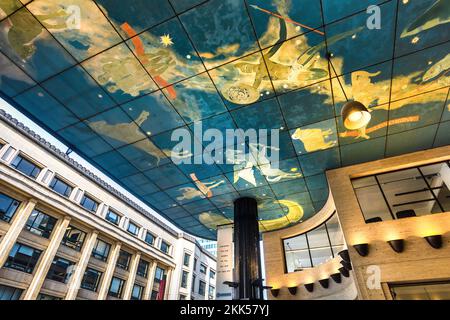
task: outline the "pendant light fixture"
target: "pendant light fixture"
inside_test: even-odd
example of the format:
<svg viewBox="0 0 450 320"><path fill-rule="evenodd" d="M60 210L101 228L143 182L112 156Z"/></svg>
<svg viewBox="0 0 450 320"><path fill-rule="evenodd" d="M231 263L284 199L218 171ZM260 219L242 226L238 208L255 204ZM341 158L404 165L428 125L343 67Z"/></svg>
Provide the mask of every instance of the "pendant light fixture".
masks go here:
<svg viewBox="0 0 450 320"><path fill-rule="evenodd" d="M331 54L328 52L327 57L329 62L335 74L340 87L345 97L346 101L341 111L342 120L345 128L349 130L357 130L363 128L368 124L371 119L371 115L368 109L361 102L355 101L349 101L342 84L333 65L331 61Z"/></svg>

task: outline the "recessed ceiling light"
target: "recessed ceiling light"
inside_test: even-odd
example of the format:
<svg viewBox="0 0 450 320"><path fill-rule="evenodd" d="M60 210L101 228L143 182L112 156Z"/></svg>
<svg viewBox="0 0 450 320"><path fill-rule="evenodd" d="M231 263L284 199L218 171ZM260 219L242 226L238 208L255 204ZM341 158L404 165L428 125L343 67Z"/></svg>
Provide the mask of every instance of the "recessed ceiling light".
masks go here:
<svg viewBox="0 0 450 320"><path fill-rule="evenodd" d="M103 95L102 94L98 94L99 99L100 98L103 98Z"/></svg>
<svg viewBox="0 0 450 320"><path fill-rule="evenodd" d="M187 54L189 55L186 55L187 60L188 59L191 59L191 55Z"/></svg>
<svg viewBox="0 0 450 320"><path fill-rule="evenodd" d="M419 42L420 38L421 37L415 36L417 37L414 37L411 41L412 44L415 44Z"/></svg>

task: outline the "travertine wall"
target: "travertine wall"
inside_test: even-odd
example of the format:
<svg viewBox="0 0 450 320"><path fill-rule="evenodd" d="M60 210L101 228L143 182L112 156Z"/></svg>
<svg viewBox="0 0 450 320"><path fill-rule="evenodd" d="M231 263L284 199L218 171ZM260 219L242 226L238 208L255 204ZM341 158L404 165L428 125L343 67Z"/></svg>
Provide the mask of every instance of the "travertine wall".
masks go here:
<svg viewBox="0 0 450 320"><path fill-rule="evenodd" d="M361 299L392 299L387 284L394 283L443 280L450 280L450 212L410 218L366 224L352 187L350 179L358 177L442 161L450 160L450 146L442 147L362 164L341 168L327 172L327 177L338 215L349 250ZM371 283L373 271L369 266L377 266L381 272L381 288L368 289L367 282ZM443 245L441 249L435 249L428 245L423 237L436 234L443 235ZM395 253L386 241L394 239L405 239L405 247L403 253ZM359 243L369 243L369 255L365 257L359 256L352 246Z"/></svg>
<svg viewBox="0 0 450 320"><path fill-rule="evenodd" d="M342 277L342 283L336 283L331 279L329 279L329 288L325 289L320 286L318 280L329 278L330 274L339 273L338 268L343 267L340 263L341 258L337 257L314 268L305 269L300 272L285 273L285 267L283 247L283 239L289 238L306 232L313 229L327 220L335 211L333 200L331 194L323 209L311 218L304 222L288 228L265 233L263 235L264 258L266 278L266 284L280 290L276 299L269 290L268 299L291 300L324 299L355 299L357 293L354 284L353 276L351 273L349 278ZM314 290L311 294L305 288L303 284L314 283ZM298 286L296 295L291 295L287 288Z"/></svg>

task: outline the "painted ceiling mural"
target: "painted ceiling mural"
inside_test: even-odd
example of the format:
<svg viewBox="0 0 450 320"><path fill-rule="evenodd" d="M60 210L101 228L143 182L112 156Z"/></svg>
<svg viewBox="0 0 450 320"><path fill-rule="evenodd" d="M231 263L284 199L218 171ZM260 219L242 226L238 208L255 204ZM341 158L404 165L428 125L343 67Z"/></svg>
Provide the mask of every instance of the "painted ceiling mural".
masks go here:
<svg viewBox="0 0 450 320"><path fill-rule="evenodd" d="M446 0L174 0L36 0L32 1L0 0L0 88L2 96L65 142L130 191L183 229L197 236L214 239L216 225L231 222L233 218L233 200L240 196L252 196L258 200L261 231L273 230L304 221L322 208L328 196L328 188L324 172L328 169L450 144L450 107L448 103L450 56L450 2ZM188 159L197 155L177 149L169 137L176 128L192 129L199 120L204 129L264 128L280 130L279 161L276 167L266 155L272 145L249 145L246 151L257 159L256 163L246 161L232 152L234 146L226 145L222 151L231 162L210 165L174 164L173 158ZM372 118L366 127L352 132L343 126L340 110L347 99L361 101L369 110ZM369 29L366 23L371 14L365 11L369 5L379 5L381 28Z"/></svg>

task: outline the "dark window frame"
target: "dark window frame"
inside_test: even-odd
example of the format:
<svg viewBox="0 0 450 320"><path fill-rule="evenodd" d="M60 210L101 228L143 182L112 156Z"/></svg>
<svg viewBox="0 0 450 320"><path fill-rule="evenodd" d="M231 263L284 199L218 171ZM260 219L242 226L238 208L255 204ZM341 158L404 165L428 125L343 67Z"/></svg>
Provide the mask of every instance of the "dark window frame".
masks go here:
<svg viewBox="0 0 450 320"><path fill-rule="evenodd" d="M7 285L1 284L0 285L0 301L8 301L19 300L22 295L24 291L24 290L19 288ZM8 290L7 292L5 291Z"/></svg>
<svg viewBox="0 0 450 320"><path fill-rule="evenodd" d="M71 225L67 228L62 240L61 243L62 244L76 251L81 251L83 245L85 240L86 240L87 233ZM74 241L67 234L73 231L79 231L82 236L82 240L78 239Z"/></svg>
<svg viewBox="0 0 450 320"><path fill-rule="evenodd" d="M180 287L186 289L188 284L188 282L189 272L184 270L182 270L181 281Z"/></svg>
<svg viewBox="0 0 450 320"><path fill-rule="evenodd" d="M100 204L100 203L91 196L85 193L84 193L80 201L80 206L81 206L85 209L93 213L96 213ZM86 201L90 201L95 205L93 206L87 206Z"/></svg>
<svg viewBox="0 0 450 320"><path fill-rule="evenodd" d="M166 254L169 255L171 244L170 244L167 242L163 240L162 239L160 246L160 251L161 251ZM167 247L165 248L167 249L163 249L163 246Z"/></svg>
<svg viewBox="0 0 450 320"><path fill-rule="evenodd" d="M102 272L92 268L87 267L83 276L83 278L80 285L80 288L91 291L95 292L97 291L103 274ZM93 286L87 284L86 280L88 275L88 271L89 272L96 275L95 282Z"/></svg>
<svg viewBox="0 0 450 320"><path fill-rule="evenodd" d="M118 224L119 226L122 217L123 216L119 214L115 211L111 209L108 209L107 213L106 211L105 220L106 220L111 223L117 226ZM110 214L115 215L116 217L116 219L112 219L110 218Z"/></svg>
<svg viewBox="0 0 450 320"><path fill-rule="evenodd" d="M144 240L146 243L152 246L154 246L155 241L156 239L155 235L147 230L146 233ZM147 240L150 235L152 237L152 241L151 242L147 241Z"/></svg>
<svg viewBox="0 0 450 320"><path fill-rule="evenodd" d="M138 264L138 267L136 273L139 277L140 276L144 278L146 278L148 277L148 273L150 268L150 263L147 261L141 258ZM145 270L143 273L142 270L141 265L145 265Z"/></svg>
<svg viewBox="0 0 450 320"><path fill-rule="evenodd" d="M133 286L132 290L132 294L131 295L130 300L142 300L143 295L144 287L136 283ZM134 296L136 286L138 289L139 287L139 295L138 297Z"/></svg>
<svg viewBox="0 0 450 320"><path fill-rule="evenodd" d="M199 283L198 294L204 296L206 295L206 282L202 280L199 280Z"/></svg>
<svg viewBox="0 0 450 320"><path fill-rule="evenodd" d="M107 242L100 239L97 239L91 254L91 256L99 260L103 261L107 261L111 248L111 244L110 244ZM108 249L103 252L97 251L96 249L99 243L100 242L104 243L108 246L105 247ZM106 251L106 255L105 253Z"/></svg>
<svg viewBox="0 0 450 320"><path fill-rule="evenodd" d="M108 294L109 296L117 298L121 298L122 296L125 283L125 280L121 278L112 276L110 284L108 291ZM118 280L119 282L118 292L111 291L113 284L114 280Z"/></svg>
<svg viewBox="0 0 450 320"><path fill-rule="evenodd" d="M29 157L19 152L10 163L11 167L12 167L23 174L35 180L36 180L39 175L42 171L44 167L40 165L39 165L33 160ZM22 165L24 162L24 165L29 165L33 167L33 169L28 173ZM20 159L16 162L16 161L17 159Z"/></svg>
<svg viewBox="0 0 450 320"><path fill-rule="evenodd" d="M27 221L24 228L25 229L32 233L47 239L49 239L57 223L58 219L38 209L34 209ZM45 228L41 225L42 221L42 215L47 220L46 224L50 224L51 228ZM41 218L40 224L35 225L39 218ZM35 216L32 215L35 214Z"/></svg>
<svg viewBox="0 0 450 320"><path fill-rule="evenodd" d="M206 275L208 266L206 264L202 263L200 265L199 272Z"/></svg>
<svg viewBox="0 0 450 320"><path fill-rule="evenodd" d="M325 231L327 236L328 243L329 244L325 247L330 249L331 257L334 258L335 254L333 248L337 245L332 244L328 229L327 224L331 219L335 217L337 211L334 211L324 222L310 230L287 238L282 238L282 244L284 264L284 273L300 272L302 270L288 272L285 244L286 241L303 235L305 236L307 247L301 250L307 250L309 255L310 266L301 268L304 269L310 269L316 267L321 264L313 264L313 258L311 254L311 249L318 249L315 247L311 248L308 238L308 233L309 233L324 226ZM322 248L324 247L319 247Z"/></svg>
<svg viewBox="0 0 450 320"><path fill-rule="evenodd" d="M58 261L67 262L67 268L71 268L70 267L75 265L75 262L69 260L58 256L55 256L48 272L46 276L46 279L48 279L59 282L67 284L72 274L72 272L67 272L67 269L63 275L59 274L58 275L58 270L55 270L57 262Z"/></svg>
<svg viewBox="0 0 450 320"><path fill-rule="evenodd" d="M50 189L64 197L69 198L73 191L74 187L73 185L67 182L63 179L59 177L59 176L55 174L50 183L49 186ZM63 185L64 189L65 188L64 192L59 192L56 187L58 183Z"/></svg>
<svg viewBox="0 0 450 320"><path fill-rule="evenodd" d="M441 211L440 213L445 212L443 205L433 191L440 188L436 187L431 187L424 174L421 168L439 164L446 164L450 169L450 161L439 161L425 164L419 166L415 166L399 169L382 172L374 174L351 179L352 182L359 179L374 177L376 184L375 184L380 192L384 201L384 203L388 209L390 215L393 220L397 220L402 218L397 218L393 211L391 207L396 207L405 205L409 204L425 202L431 201L435 201ZM379 176L387 174L411 170L416 168L421 178L424 182L427 187L423 189L396 194L397 196L401 195L417 193L424 192L429 192L433 198L419 200L410 202L390 204L383 189L379 180ZM372 222L367 222L362 207L358 198L356 195L356 190L364 187L356 188L352 185L357 201L366 224ZM429 213L428 216L435 213Z"/></svg>
<svg viewBox="0 0 450 320"><path fill-rule="evenodd" d="M132 256L132 254L126 251L121 249L119 252L119 255L117 259L116 266L121 269L126 270L130 269L129 268Z"/></svg>
<svg viewBox="0 0 450 320"><path fill-rule="evenodd" d="M34 269L39 261L42 251L21 243L16 242L13 247L9 253L6 261L4 267L20 271L31 274L33 273ZM31 256L22 254L23 256L27 256L29 257L25 264L19 264L18 261L21 261L16 257L22 247L29 250L33 250L33 254ZM11 254L14 250L16 253L14 257L11 256Z"/></svg>
<svg viewBox="0 0 450 320"><path fill-rule="evenodd" d="M184 252L183 259L183 265L187 267L189 267L190 263L190 260L191 254L190 254L186 252Z"/></svg>
<svg viewBox="0 0 450 320"><path fill-rule="evenodd" d="M20 207L21 203L22 202L4 193L0 193L1 198L2 197L9 198L10 203L9 204L5 209L4 211L0 211L0 220L4 221L8 223L11 222L12 219ZM13 209L13 212L11 212L11 209Z"/></svg>
<svg viewBox="0 0 450 320"><path fill-rule="evenodd" d="M139 232L141 228L138 224L130 220L128 222L127 228L127 232L134 236L138 236ZM134 226L136 228L136 232L134 232L130 230L130 226Z"/></svg>

